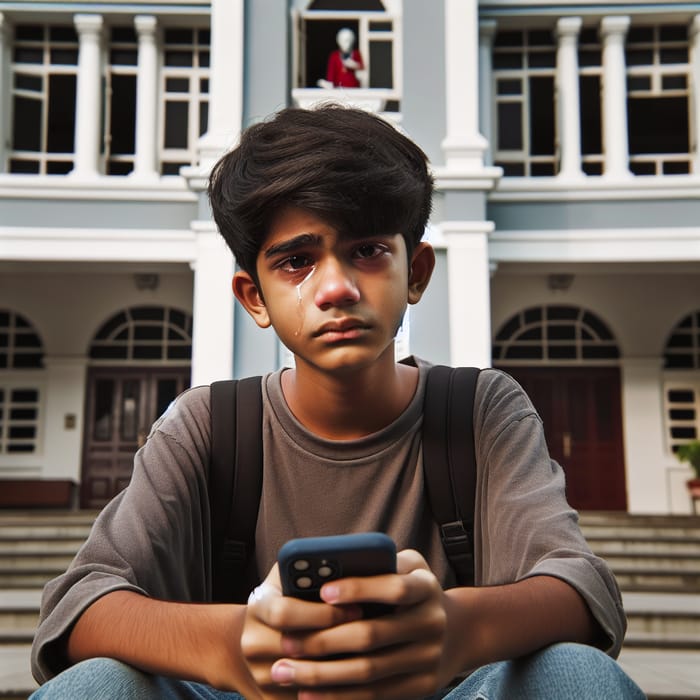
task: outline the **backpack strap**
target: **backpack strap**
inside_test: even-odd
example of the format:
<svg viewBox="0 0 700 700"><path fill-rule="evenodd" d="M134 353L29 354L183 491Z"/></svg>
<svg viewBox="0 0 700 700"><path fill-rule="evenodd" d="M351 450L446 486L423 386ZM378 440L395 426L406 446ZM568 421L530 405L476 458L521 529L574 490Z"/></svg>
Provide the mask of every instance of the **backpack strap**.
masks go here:
<svg viewBox="0 0 700 700"><path fill-rule="evenodd" d="M429 368L424 403L423 432L423 460L427 491L434 518L440 527L442 542L450 563L457 574L458 583L463 586L474 586L474 516L476 481L476 461L474 444L473 413L474 396L479 369L471 367L454 368L439 365Z"/></svg>
<svg viewBox="0 0 700 700"><path fill-rule="evenodd" d="M254 559L255 533L262 483L262 410L261 377L251 377L246 379L215 382L210 386L211 426L211 450L209 483L208 488L211 514L212 568L212 600L218 602L245 602L250 591L257 584Z"/></svg>

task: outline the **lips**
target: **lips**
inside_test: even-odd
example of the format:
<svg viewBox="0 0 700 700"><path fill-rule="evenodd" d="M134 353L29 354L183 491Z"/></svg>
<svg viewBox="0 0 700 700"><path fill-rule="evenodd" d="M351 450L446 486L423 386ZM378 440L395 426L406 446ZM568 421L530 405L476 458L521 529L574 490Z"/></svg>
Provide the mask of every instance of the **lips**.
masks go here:
<svg viewBox="0 0 700 700"><path fill-rule="evenodd" d="M314 337L322 337L327 340L347 340L356 338L369 328L367 324L358 319L343 319L328 322L324 324L314 333Z"/></svg>

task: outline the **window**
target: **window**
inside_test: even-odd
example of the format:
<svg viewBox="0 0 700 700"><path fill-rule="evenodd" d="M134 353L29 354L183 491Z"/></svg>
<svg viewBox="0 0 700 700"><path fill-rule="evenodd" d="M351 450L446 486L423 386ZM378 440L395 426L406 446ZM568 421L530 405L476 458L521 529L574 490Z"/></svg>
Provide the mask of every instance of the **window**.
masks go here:
<svg viewBox="0 0 700 700"><path fill-rule="evenodd" d="M13 375L0 373L0 454L13 453L34 453L37 448L40 399L40 392L36 381L32 379L17 379L21 375L18 371L43 369L43 346L38 334L30 322L23 316L10 310L0 309L0 370L14 370ZM29 377L29 372L22 372L22 376Z"/></svg>
<svg viewBox="0 0 700 700"><path fill-rule="evenodd" d="M672 330L666 342L664 353L665 382L664 389L664 406L667 425L667 435L670 450L675 452L679 446L700 436L700 376L696 370L700 370L700 309L683 317Z"/></svg>
<svg viewBox="0 0 700 700"><path fill-rule="evenodd" d="M679 446L697 438L700 433L700 381L692 382L672 382L666 382L664 399L665 405L665 414L667 418L669 445L672 452L676 451Z"/></svg>
<svg viewBox="0 0 700 700"><path fill-rule="evenodd" d="M602 48L598 35L598 31L594 28L584 28L580 33L578 46L580 111L582 170L588 175L603 175L602 123L601 102L602 78Z"/></svg>
<svg viewBox="0 0 700 700"><path fill-rule="evenodd" d="M191 356L192 317L187 313L176 309L152 306L140 306L127 309L118 313L107 321L97 332L90 347L90 356L93 360L112 361L124 361L189 363Z"/></svg>
<svg viewBox="0 0 700 700"><path fill-rule="evenodd" d="M15 26L12 60L11 94L12 114L12 125L8 170L12 173L39 174L64 174L73 169L76 89L77 82L78 44L77 34L72 26L20 25Z"/></svg>
<svg viewBox="0 0 700 700"><path fill-rule="evenodd" d="M162 92L161 169L162 175L177 175L182 166L197 164L196 146L198 138L207 131L210 52L210 31L201 29L166 29L164 33L164 45L163 66L161 78Z"/></svg>
<svg viewBox="0 0 700 700"><path fill-rule="evenodd" d="M0 454L34 453L37 448L39 417L39 392L37 388L30 386L10 386L0 383Z"/></svg>
<svg viewBox="0 0 700 700"><path fill-rule="evenodd" d="M665 369L682 370L695 370L700 369L700 311L685 316L673 329L666 343L664 356L665 364Z"/></svg>
<svg viewBox="0 0 700 700"><path fill-rule="evenodd" d="M25 317L12 311L0 309L0 370L9 369L38 369L43 367L43 349L41 340L33 327Z"/></svg>
<svg viewBox="0 0 700 700"><path fill-rule="evenodd" d="M580 362L591 363L604 361L608 364L620 357L618 346L609 328L598 316L583 308L559 305L526 308L509 319L498 331L493 346L493 360L499 364L510 361L516 364L539 364L557 362Z"/></svg>
<svg viewBox="0 0 700 700"><path fill-rule="evenodd" d="M636 175L655 175L686 174L690 172L689 97L690 72L687 27L683 25L664 25L658 26L631 27L626 41L628 134L631 171Z"/></svg>
<svg viewBox="0 0 700 700"><path fill-rule="evenodd" d="M555 157L555 92L556 48L552 30L534 30L502 31L495 36L493 54L493 71L496 127L495 132L495 164L503 168L504 176L551 176L556 174Z"/></svg>
<svg viewBox="0 0 700 700"><path fill-rule="evenodd" d="M345 0L316 0L307 4L307 9L300 13L294 24L293 71L293 85L295 89L316 88L319 79L326 79L329 55L337 49L336 34L342 28L350 28L356 37L354 47L362 56L364 70L356 73L362 87L383 92L377 103L379 111L398 112L400 108L401 84L401 19L392 13L392 3L384 3L378 0L349 1Z"/></svg>
<svg viewBox="0 0 700 700"><path fill-rule="evenodd" d="M107 65L105 73L105 101L104 138L105 172L109 175L127 175L134 169L138 46L136 33L133 27L113 27L111 31Z"/></svg>

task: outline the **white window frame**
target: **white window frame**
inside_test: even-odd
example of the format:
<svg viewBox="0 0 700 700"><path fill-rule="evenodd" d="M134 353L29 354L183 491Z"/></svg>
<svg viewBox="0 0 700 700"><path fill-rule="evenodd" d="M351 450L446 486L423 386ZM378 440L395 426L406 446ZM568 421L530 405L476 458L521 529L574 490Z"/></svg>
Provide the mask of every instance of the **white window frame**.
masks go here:
<svg viewBox="0 0 700 700"><path fill-rule="evenodd" d="M556 115L556 55L557 47L553 29L545 26L523 28L503 27L502 32L522 31L524 35L523 45L516 47L492 47L494 57L500 53L519 53L521 60L521 68L495 68L495 62L492 72L492 92L494 104L492 119L491 132L494 136L493 157L495 163L503 162L523 165L524 170L523 177L536 179L540 177L531 175L533 164L542 163L551 164L554 176L558 172L559 158L556 145L559 141L555 117L554 122L555 132L553 136L555 147L553 155L549 156L531 155L530 130L530 110L529 77L550 76L555 84L554 107ZM518 150L498 149L498 106L507 103L515 103L521 105L521 130L522 148ZM527 58L530 52L546 52L555 52L555 64L551 67L529 67ZM552 47L528 47L528 31L551 31L552 33ZM519 95L499 95L498 88L499 80L519 80L521 84L521 91Z"/></svg>
<svg viewBox="0 0 700 700"><path fill-rule="evenodd" d="M673 448L689 442L692 438L672 438L672 428L677 427L691 427L695 429L697 438L700 439L700 371L696 370L681 371L675 370L665 370L663 384L663 400L665 447L670 456L674 454ZM674 404L669 399L669 393L673 390L693 392L694 399L693 403ZM670 411L674 408L692 409L695 413L695 418L683 420L671 419Z"/></svg>
<svg viewBox="0 0 700 700"><path fill-rule="evenodd" d="M180 163L195 166L198 162L198 154L197 147L199 138L200 114L200 105L209 102L209 92L203 93L200 89L201 81L205 79L210 86L211 68L199 66L199 52L206 46L199 43L199 32L208 29L208 27L192 27L193 41L187 44L165 44L165 33L170 29L182 29L178 27L166 27L160 29L160 43L159 109L158 146L158 163L161 174L164 165L170 163ZM184 102L188 104L188 148L165 148L166 102ZM172 49L192 51L194 64L190 67L170 66L165 65L165 52ZM167 93L166 88L168 78L187 79L189 84L188 92ZM211 64L211 43L206 48L210 55Z"/></svg>
<svg viewBox="0 0 700 700"><path fill-rule="evenodd" d="M43 32L43 40L17 40L15 35L12 39L11 52L18 46L25 46L29 48L41 48L43 55L42 64L16 63L12 57L10 68L10 107L12 125L16 117L13 108L15 95L37 100L37 94L42 104L42 119L40 139L41 151L26 151L13 149L11 133L8 133L7 166L6 172L11 173L10 164L12 160L39 162L39 175L46 175L48 162L61 161L74 162L75 153L49 153L47 149L48 137L48 94L49 76L54 75L74 75L77 83L78 77L78 65L51 64L51 48L79 49L79 42L56 41L52 42L50 38L51 27L64 27L68 25L28 21L21 24L41 27ZM43 88L41 93L15 88L15 78L18 74L42 78Z"/></svg>
<svg viewBox="0 0 700 700"><path fill-rule="evenodd" d="M44 447L44 430L46 390L46 374L44 369L26 370L6 370L0 371L0 387L4 393L4 399L0 403L3 410L3 417L0 423L0 474L6 471L21 469L35 468L41 465L37 458L43 457ZM37 408L37 418L33 421L16 421L17 424L35 425L36 431L34 441L35 449L31 452L6 452L7 437L9 398L11 392L20 389L25 389L39 392L36 404L31 404Z"/></svg>
<svg viewBox="0 0 700 700"><path fill-rule="evenodd" d="M110 35L105 43L104 52L104 82L105 88L102 107L104 116L103 138L104 146L101 156L102 171L107 175L109 162L130 163L133 171L136 155L136 145L134 145L134 153L113 155L111 151L111 117L112 87L111 76L116 75L122 75L135 76L138 81L138 65L113 64L110 57L112 49L124 49L135 50L138 58L138 40L136 36L132 42L120 41L112 41ZM134 130L136 127L136 108L134 118ZM110 27L106 32L112 32ZM118 174L113 177L120 177Z"/></svg>
<svg viewBox="0 0 700 700"><path fill-rule="evenodd" d="M691 99L690 87L692 82L692 72L690 62L690 42L686 35L685 41L661 41L659 35L662 26L672 26L659 24L650 27L653 31L653 38L651 42L636 42L630 46L636 49L645 49L653 51L653 62L648 65L626 66L627 79L648 77L652 83L650 89L627 89L627 97L641 97L651 99L666 97L685 97L690 111ZM663 163L682 162L688 164L688 174L693 172L693 155L691 151L695 138L692 119L689 114L688 152L683 154L667 153L636 155L629 154L630 164L639 163L653 163L655 176L663 175ZM668 48L685 48L688 52L688 62L681 64L660 63L660 50ZM663 77L682 76L686 78L686 87L682 89L662 89ZM629 40L626 48L630 48Z"/></svg>
<svg viewBox="0 0 700 700"><path fill-rule="evenodd" d="M370 75L370 42L374 40L391 41L392 51L393 89L363 87L359 89L369 93L381 92L383 101L397 101L400 107L403 91L402 9L400 0L383 0L385 12L354 11L308 10L310 2L306 3L307 9L292 11L293 50L292 61L292 82L293 92L303 92L308 89L298 85L298 81L303 60L306 24L310 21L343 20L358 22L357 48L363 58L365 75ZM370 30L370 22L391 22L392 26L391 30Z"/></svg>

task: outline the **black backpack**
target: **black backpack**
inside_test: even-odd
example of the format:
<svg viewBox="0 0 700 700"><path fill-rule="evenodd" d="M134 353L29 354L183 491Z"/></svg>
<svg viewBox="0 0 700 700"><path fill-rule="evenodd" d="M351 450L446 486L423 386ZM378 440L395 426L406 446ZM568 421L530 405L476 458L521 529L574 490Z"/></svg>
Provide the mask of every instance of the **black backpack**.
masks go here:
<svg viewBox="0 0 700 700"><path fill-rule="evenodd" d="M255 562L255 533L262 482L262 409L261 376L216 382L211 385L211 458L208 490L211 514L213 602L245 602L250 592L259 582ZM479 368L454 368L438 365L430 367L426 386L422 434L424 475L434 520L440 524L443 545L460 586L471 586L474 582L473 536L476 477L473 425L473 402Z"/></svg>

